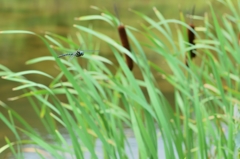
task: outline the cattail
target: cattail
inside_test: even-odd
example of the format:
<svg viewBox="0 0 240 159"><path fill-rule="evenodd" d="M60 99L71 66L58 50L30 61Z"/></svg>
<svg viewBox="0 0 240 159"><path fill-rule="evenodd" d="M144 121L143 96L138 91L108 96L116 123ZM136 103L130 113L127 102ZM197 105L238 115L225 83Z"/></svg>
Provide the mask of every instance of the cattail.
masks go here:
<svg viewBox="0 0 240 159"><path fill-rule="evenodd" d="M190 22L189 26L191 29L193 30L187 29L189 30L187 30L188 40L189 44L194 45L195 45L195 41L194 43L195 38L195 34L192 32L194 31L191 31L196 29L195 28L195 27L193 23L191 22ZM189 67L188 63L188 59L192 59L196 57L196 49L191 49L189 52L189 57L191 58L188 58L188 56L186 56L185 61L186 66ZM195 6L193 6L192 15L193 17Z"/></svg>
<svg viewBox="0 0 240 159"><path fill-rule="evenodd" d="M188 38L189 42L191 45L195 45L194 39L195 41L195 36L193 32L189 29L188 30ZM196 49L192 49L188 52L190 52L190 57L191 59L195 57L196 57L196 52L195 54ZM194 31L195 27L194 24L189 24L189 28L190 26Z"/></svg>
<svg viewBox="0 0 240 159"><path fill-rule="evenodd" d="M126 32L124 25L119 25L118 27L118 31L121 41L123 47L130 51L131 51L130 46ZM125 54L125 56L126 62L130 70L134 69L133 68L133 61L129 56Z"/></svg>
<svg viewBox="0 0 240 159"><path fill-rule="evenodd" d="M120 24L118 27L118 32L121 40L122 46L131 52L130 46L127 35L124 25ZM129 56L125 54L125 59L129 69L132 71L133 67L133 61ZM119 13L118 15L118 10L115 3L114 4L114 10L117 17L120 22Z"/></svg>

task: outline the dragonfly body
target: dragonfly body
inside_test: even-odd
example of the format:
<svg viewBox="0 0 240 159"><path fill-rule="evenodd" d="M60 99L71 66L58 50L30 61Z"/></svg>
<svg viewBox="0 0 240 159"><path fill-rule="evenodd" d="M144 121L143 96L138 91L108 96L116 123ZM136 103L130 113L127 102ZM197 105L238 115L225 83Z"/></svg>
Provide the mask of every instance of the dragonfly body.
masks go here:
<svg viewBox="0 0 240 159"><path fill-rule="evenodd" d="M84 55L84 51L80 50L78 50L74 53L70 53L64 54L58 56L59 58L67 56L71 56L68 61L70 61L75 55L75 57L79 57ZM84 50L88 52L94 52L99 50Z"/></svg>
<svg viewBox="0 0 240 159"><path fill-rule="evenodd" d="M67 56L74 56L79 57L84 55L84 52L80 50L76 50L78 51L75 53L71 53L63 54L58 56L59 58Z"/></svg>

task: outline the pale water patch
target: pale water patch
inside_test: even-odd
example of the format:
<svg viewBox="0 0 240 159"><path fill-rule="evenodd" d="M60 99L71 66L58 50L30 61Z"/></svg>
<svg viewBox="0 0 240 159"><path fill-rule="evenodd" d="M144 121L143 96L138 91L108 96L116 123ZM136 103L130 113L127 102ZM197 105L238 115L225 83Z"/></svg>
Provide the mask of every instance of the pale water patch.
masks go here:
<svg viewBox="0 0 240 159"><path fill-rule="evenodd" d="M26 159L42 159L41 156L47 159L56 159L58 158L54 157L45 150L42 149L35 145L29 145L24 145L22 148L23 152L23 158ZM137 142L131 129L125 129L125 133L127 137L127 141L125 143L125 151L129 159L139 159L139 154ZM102 144L99 138L98 140L97 138L95 146L95 151L98 158L99 159L103 159L104 157L102 145ZM159 135L158 140L158 157L164 159L165 157L163 141L161 137ZM62 158L69 159L76 159L74 156L69 153L65 153L59 152L60 155L64 157ZM71 145L71 140L67 134L63 135L68 145ZM8 153L9 154L5 155L3 159L15 159L15 158L12 154ZM91 155L87 150L84 154L84 159L91 159ZM159 133L161 132L157 131L158 134L161 134Z"/></svg>
<svg viewBox="0 0 240 159"><path fill-rule="evenodd" d="M59 159L55 156L53 156L45 150L39 147L40 146L33 145L27 144L29 145L24 145L22 148L23 151L23 155L22 155L24 159L42 159L42 157L48 159ZM127 139L125 142L125 152L129 159L139 159L139 154L138 145L136 139L132 130L127 128L126 127L125 132ZM166 158L164 150L164 146L162 137L159 130L157 130L158 138L157 142L158 146L158 158L164 159ZM103 149L101 140L97 138L95 145L95 151L98 158L99 159L104 159ZM70 146L72 145L71 139L67 133L66 130L60 130L60 132L64 138L67 144ZM207 137L206 142L210 144L209 155L214 156L216 148L216 144L215 146L212 142L212 145L209 137L208 139ZM76 157L70 153L60 152L58 154L65 159L76 159ZM239 149L240 133L236 133L238 134L235 134L236 145L235 150L235 156L237 156L237 149ZM3 159L17 159L10 153L7 154L3 156L0 153L0 158ZM50 142L48 143L50 144L54 144L54 142L51 138L50 135L46 135L44 139ZM85 151L84 152L84 159L91 159L91 155L87 150ZM228 136L227 125L223 124L222 128L226 130L225 132L224 130L226 138ZM179 159L176 151L174 152L175 156L175 159ZM64 144L63 149L65 145ZM236 109L235 112L236 114ZM184 144L183 147L184 149Z"/></svg>

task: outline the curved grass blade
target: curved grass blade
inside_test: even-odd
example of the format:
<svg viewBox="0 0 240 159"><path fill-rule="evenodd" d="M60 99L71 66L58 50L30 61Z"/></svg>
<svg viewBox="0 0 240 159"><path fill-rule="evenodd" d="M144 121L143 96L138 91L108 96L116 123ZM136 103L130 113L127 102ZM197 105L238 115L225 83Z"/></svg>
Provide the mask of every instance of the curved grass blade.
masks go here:
<svg viewBox="0 0 240 159"><path fill-rule="evenodd" d="M49 61L53 61L56 59L54 57L50 56L44 56L42 57L38 57L27 61L26 64L35 64L41 62Z"/></svg>
<svg viewBox="0 0 240 159"><path fill-rule="evenodd" d="M109 19L104 16L98 15L91 15L89 16L84 16L77 18L73 18L76 20L82 21L95 20L102 20L106 22L112 26L114 26L114 25Z"/></svg>
<svg viewBox="0 0 240 159"><path fill-rule="evenodd" d="M26 70L28 71L24 71L11 74L6 76L2 76L2 78L7 79L7 78L20 76L30 74L35 74L40 75L53 79L53 77L48 74L41 71L35 70Z"/></svg>

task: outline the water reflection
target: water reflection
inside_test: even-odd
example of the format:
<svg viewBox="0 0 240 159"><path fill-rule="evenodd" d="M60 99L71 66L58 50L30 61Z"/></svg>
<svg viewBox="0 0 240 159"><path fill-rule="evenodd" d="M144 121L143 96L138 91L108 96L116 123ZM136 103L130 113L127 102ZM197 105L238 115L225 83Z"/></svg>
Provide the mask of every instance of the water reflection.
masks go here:
<svg viewBox="0 0 240 159"><path fill-rule="evenodd" d="M135 159L139 159L139 155L138 149L137 142L131 129L125 129L125 133L127 137L127 141L125 143L125 151L128 157L128 158ZM26 159L41 159L41 158L38 154L38 153L42 155L44 158L51 159L57 159L50 155L47 151L40 148L34 145L30 145L30 144L22 147L23 152L23 158ZM101 141L98 138L96 141L95 147L95 151L98 158L99 159L104 159L104 154L101 152L103 152L102 145ZM165 158L164 148L163 145L163 141L161 137L159 137L158 140L158 157L161 158ZM60 132L68 144L68 145L72 145L71 143L71 139L70 139L68 134L63 134L66 132L63 128ZM77 159L69 153L65 153L59 152L63 158L68 159ZM5 155L6 156L2 159L16 159L9 153ZM91 159L91 156L89 152L85 152L84 154L84 158L87 159ZM157 132L158 135L160 133L158 129ZM45 140L49 142L49 138ZM37 150L37 154L36 152ZM1 154L0 156L1 158Z"/></svg>

